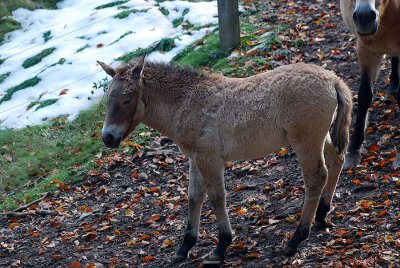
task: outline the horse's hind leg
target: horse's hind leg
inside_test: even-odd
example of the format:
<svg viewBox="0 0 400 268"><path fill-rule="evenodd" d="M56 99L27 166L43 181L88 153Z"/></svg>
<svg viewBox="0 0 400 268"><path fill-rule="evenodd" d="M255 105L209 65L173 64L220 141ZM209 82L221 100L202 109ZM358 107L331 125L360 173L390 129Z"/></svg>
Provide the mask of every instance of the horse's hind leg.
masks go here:
<svg viewBox="0 0 400 268"><path fill-rule="evenodd" d="M226 207L226 195L224 183L224 164L223 160L216 156L208 155L201 155L196 158L196 163L201 173L208 198L210 201L217 219L219 234L219 242L211 257L211 261L221 262L225 257L225 251L232 241L232 232Z"/></svg>
<svg viewBox="0 0 400 268"><path fill-rule="evenodd" d="M200 221L201 211L204 201L206 196L201 175L199 170L197 166L194 161L190 159L189 164L190 164L189 177L189 215L188 219L187 228L185 232L184 239L182 244L179 248L176 253L176 261L180 261L186 259L189 251L195 244L197 240Z"/></svg>
<svg viewBox="0 0 400 268"><path fill-rule="evenodd" d="M325 161L328 171L328 180L323 190L318 206L316 213L315 220L315 226L320 229L323 229L328 227L326 220L327 213L330 211L332 198L341 172L344 160L343 155L338 154L335 149L328 134L325 142L324 151Z"/></svg>
<svg viewBox="0 0 400 268"><path fill-rule="evenodd" d="M357 49L361 70L361 81L358 96L358 103L357 116L353 133L350 140L350 143L344 166L346 168L359 164L361 160L361 156L360 149L364 140L364 133L367 123L367 118L368 110L372 102L373 94L373 84L377 75L382 55L371 51L359 42L357 42Z"/></svg>
<svg viewBox="0 0 400 268"><path fill-rule="evenodd" d="M304 175L305 193L305 199L300 222L292 238L290 238L283 250L283 254L287 256L292 256L296 253L298 245L309 236L310 231L310 227L315 215L322 191L326 183L328 174L323 155L323 140L321 143L313 142L298 144L291 143L291 144L296 152Z"/></svg>

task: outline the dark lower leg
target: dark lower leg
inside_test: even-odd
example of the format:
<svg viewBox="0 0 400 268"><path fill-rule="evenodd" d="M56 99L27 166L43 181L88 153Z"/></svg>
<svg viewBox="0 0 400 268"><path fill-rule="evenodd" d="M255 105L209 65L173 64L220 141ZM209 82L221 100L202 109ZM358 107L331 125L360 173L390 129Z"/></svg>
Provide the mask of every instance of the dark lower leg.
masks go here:
<svg viewBox="0 0 400 268"><path fill-rule="evenodd" d="M188 253L193 246L195 245L197 240L200 221L201 210L205 197L205 191L202 185L202 180L200 172L194 162L190 159L189 190L189 203L188 222L183 241L176 253L176 260L179 261L187 258Z"/></svg>
<svg viewBox="0 0 400 268"><path fill-rule="evenodd" d="M358 97L358 105L356 122L355 124L353 133L351 137L350 144L348 149L350 154L359 154L361 146L364 140L364 134L366 123L366 119L368 110L372 102L372 96L373 98L371 80L367 73L362 73L361 78L361 82Z"/></svg>
<svg viewBox="0 0 400 268"><path fill-rule="evenodd" d="M315 224L317 228L325 228L329 227L327 226L326 217L328 213L330 210L331 206L330 202L326 203L324 199L322 197L319 202L318 207L316 213L315 220Z"/></svg>
<svg viewBox="0 0 400 268"><path fill-rule="evenodd" d="M193 232L192 227L190 222L188 222L187 228L185 233L183 242L182 244L176 252L177 258L184 259L187 257L188 253L192 247L196 244L197 240L197 236L193 234Z"/></svg>
<svg viewBox="0 0 400 268"><path fill-rule="evenodd" d="M284 255L289 256L289 257L294 255L297 251L298 245L303 241L308 238L308 237L310 233L310 225L306 225L300 224L296 229L296 230L292 238L290 238L284 248Z"/></svg>
<svg viewBox="0 0 400 268"><path fill-rule="evenodd" d="M213 259L220 260L226 259L225 258L225 254L226 250L231 243L232 241L232 233L228 232L219 232L219 241L218 245L215 249L213 253Z"/></svg>

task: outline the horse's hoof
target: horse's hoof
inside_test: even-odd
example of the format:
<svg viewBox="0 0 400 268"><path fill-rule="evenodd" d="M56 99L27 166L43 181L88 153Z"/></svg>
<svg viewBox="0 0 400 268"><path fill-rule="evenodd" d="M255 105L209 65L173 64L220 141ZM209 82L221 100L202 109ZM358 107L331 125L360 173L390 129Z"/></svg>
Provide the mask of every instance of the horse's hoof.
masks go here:
<svg viewBox="0 0 400 268"><path fill-rule="evenodd" d="M360 153L347 153L345 157L345 163L343 165L343 169L347 169L353 166L359 165L361 162L361 158L362 158Z"/></svg>
<svg viewBox="0 0 400 268"><path fill-rule="evenodd" d="M319 231L320 233L321 231L324 232L329 233L329 230L330 228L336 226L333 223L324 221L325 222L318 222L316 221L313 226L315 230Z"/></svg>
<svg viewBox="0 0 400 268"><path fill-rule="evenodd" d="M176 263L184 261L187 257L187 255L180 254L176 254L173 260L174 263Z"/></svg>
<svg viewBox="0 0 400 268"><path fill-rule="evenodd" d="M292 257L296 254L297 250L297 247L294 247L287 245L286 244L282 251L282 254L287 257Z"/></svg>

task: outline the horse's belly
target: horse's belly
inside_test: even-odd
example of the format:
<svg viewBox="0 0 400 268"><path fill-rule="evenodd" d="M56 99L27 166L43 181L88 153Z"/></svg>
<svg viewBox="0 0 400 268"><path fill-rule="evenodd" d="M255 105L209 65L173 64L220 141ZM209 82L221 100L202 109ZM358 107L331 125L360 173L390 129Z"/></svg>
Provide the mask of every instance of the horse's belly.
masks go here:
<svg viewBox="0 0 400 268"><path fill-rule="evenodd" d="M271 133L266 132L263 136L258 136L248 137L237 139L234 141L224 150L223 157L225 161L241 160L252 159L263 157L268 155L288 145L288 142L285 135L283 133L280 135L271 135Z"/></svg>

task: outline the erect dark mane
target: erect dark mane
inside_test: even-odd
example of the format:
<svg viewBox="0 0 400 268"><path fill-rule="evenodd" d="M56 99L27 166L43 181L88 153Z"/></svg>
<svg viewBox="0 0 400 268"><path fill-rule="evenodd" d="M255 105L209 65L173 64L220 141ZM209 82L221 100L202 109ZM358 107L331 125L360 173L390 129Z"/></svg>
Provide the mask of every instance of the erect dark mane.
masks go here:
<svg viewBox="0 0 400 268"><path fill-rule="evenodd" d="M175 76L183 77L190 80L193 79L204 76L205 75L201 72L189 66L182 66L175 63L169 63L161 62L153 61L155 62L150 61L146 61L145 63L144 72L145 74L150 72L151 77L152 76L157 74L153 73L155 70L158 74L156 75L170 76L174 77ZM132 67L134 66L136 62L132 62L127 65L127 66Z"/></svg>

